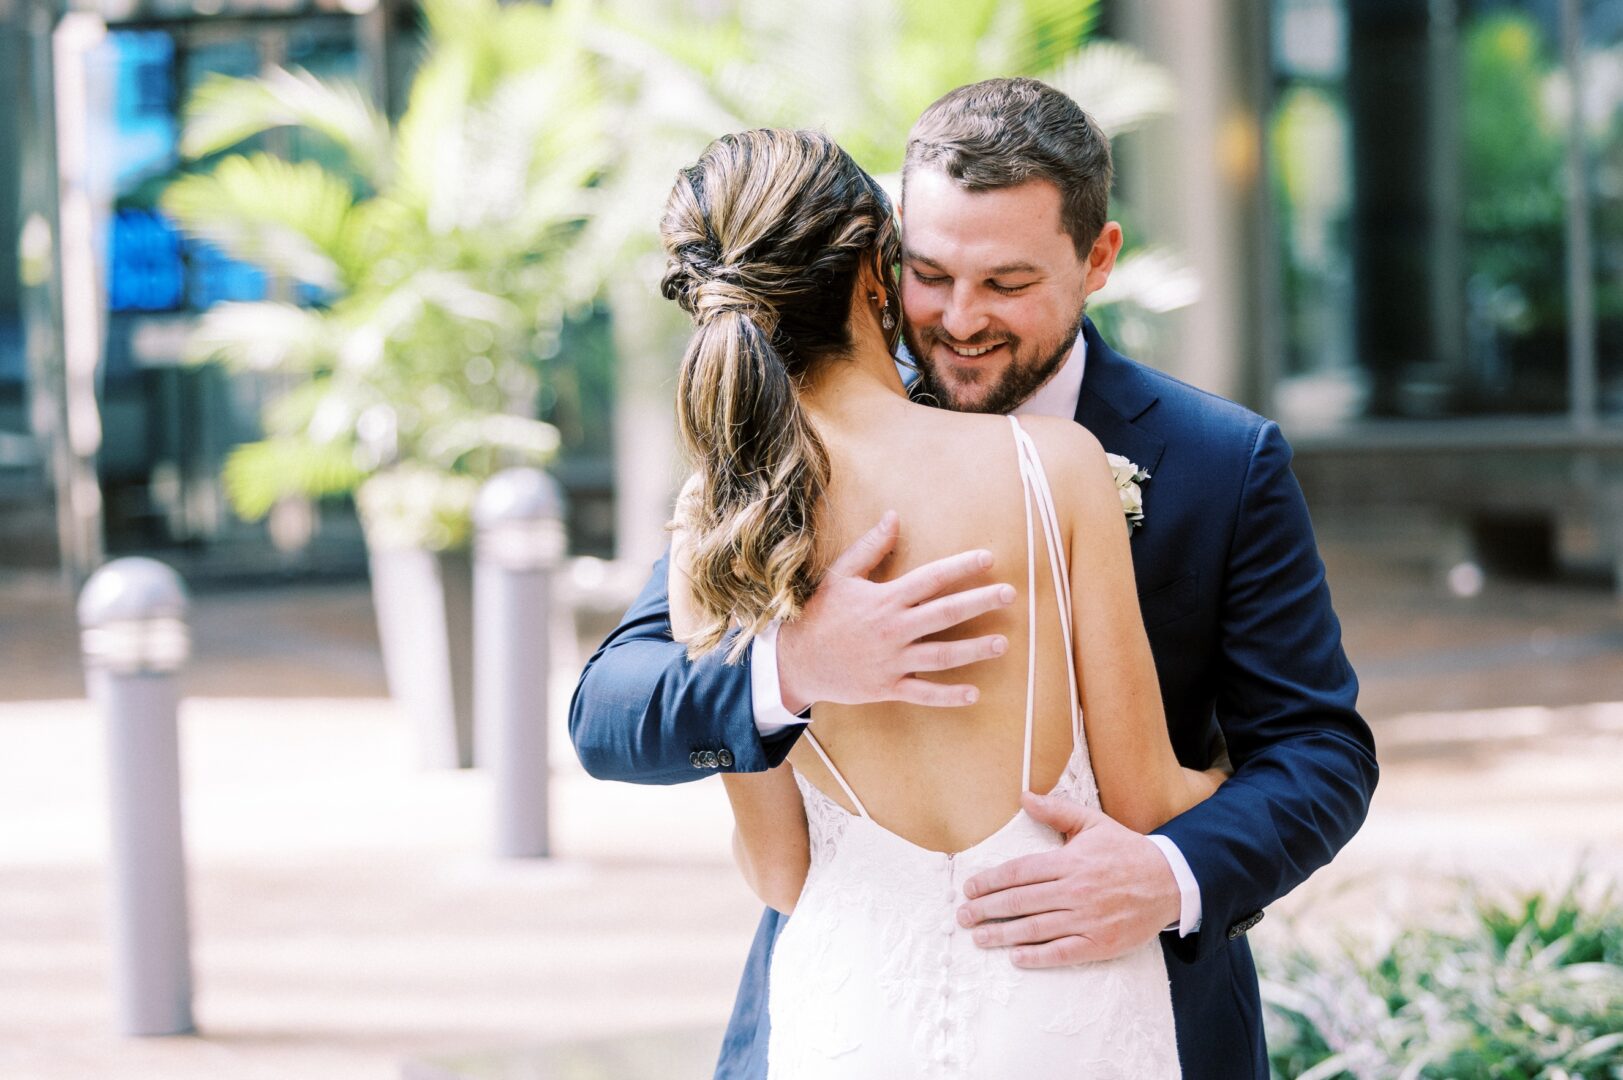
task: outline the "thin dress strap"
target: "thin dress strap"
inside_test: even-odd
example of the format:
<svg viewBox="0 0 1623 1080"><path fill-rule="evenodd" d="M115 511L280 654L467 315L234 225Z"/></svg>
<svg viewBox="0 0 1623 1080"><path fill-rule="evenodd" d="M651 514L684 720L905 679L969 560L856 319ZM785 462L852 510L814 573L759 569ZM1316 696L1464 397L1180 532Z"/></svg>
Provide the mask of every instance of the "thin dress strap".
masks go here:
<svg viewBox="0 0 1623 1080"><path fill-rule="evenodd" d="M807 725L807 729L802 736L809 741L813 748L829 771L858 812L859 816L866 818L870 817L864 806L851 787Z"/></svg>
<svg viewBox="0 0 1623 1080"><path fill-rule="evenodd" d="M1015 417L1011 415L1009 419L1013 428L1025 519L1028 574L1028 657L1021 781L1021 792L1031 791L1031 768L1033 751L1037 646L1036 573L1033 516L1033 486L1025 459L1022 437L1024 433Z"/></svg>
<svg viewBox="0 0 1623 1080"><path fill-rule="evenodd" d="M1043 531L1055 592L1067 674L1067 687L1074 745L1082 739L1082 715L1076 678L1072 630L1072 605L1068 560L1050 485L1034 442L1012 415L1011 418L1016 433L1023 487L1035 496ZM1028 730L1028 755L1031 735ZM1035 689L1033 683L1028 695ZM1033 632L1033 656L1035 639Z"/></svg>

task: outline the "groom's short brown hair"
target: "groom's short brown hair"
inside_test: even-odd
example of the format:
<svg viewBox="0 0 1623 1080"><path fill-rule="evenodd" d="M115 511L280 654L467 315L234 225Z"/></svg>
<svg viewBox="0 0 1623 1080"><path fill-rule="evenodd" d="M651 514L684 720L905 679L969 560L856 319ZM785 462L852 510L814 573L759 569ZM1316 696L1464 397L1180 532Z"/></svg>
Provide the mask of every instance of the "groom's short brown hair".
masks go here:
<svg viewBox="0 0 1623 1080"><path fill-rule="evenodd" d="M1097 123L1066 94L1034 78L996 78L954 89L926 108L909 133L903 169L903 203L907 173L923 165L938 168L968 191L983 191L1015 186L1034 178L1052 182L1061 192L1061 225L1072 238L1079 254L1085 256L1107 220L1113 166L1109 141Z"/></svg>

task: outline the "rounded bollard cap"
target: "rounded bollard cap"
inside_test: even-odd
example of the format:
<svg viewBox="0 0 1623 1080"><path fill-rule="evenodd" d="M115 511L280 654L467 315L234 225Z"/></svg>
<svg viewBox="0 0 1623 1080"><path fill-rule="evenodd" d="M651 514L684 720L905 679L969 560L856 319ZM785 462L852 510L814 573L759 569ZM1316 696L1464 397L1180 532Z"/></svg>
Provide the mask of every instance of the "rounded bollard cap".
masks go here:
<svg viewBox="0 0 1623 1080"><path fill-rule="evenodd" d="M522 467L504 469L491 477L483 484L474 506L474 520L481 528L516 520L531 521L543 518L559 519L563 517L565 502L562 490L554 479L539 469Z"/></svg>
<svg viewBox="0 0 1623 1080"><path fill-rule="evenodd" d="M537 468L518 467L502 470L485 482L475 503L473 515L478 531L477 552L480 559L508 569L523 570L554 566L562 559L566 546L563 524L565 499L561 488L554 479Z"/></svg>
<svg viewBox="0 0 1623 1080"><path fill-rule="evenodd" d="M149 558L133 557L110 561L95 572L85 584L77 605L85 663L128 673L173 671L183 663L189 652L189 637L185 621L188 603L180 575L163 563Z"/></svg>

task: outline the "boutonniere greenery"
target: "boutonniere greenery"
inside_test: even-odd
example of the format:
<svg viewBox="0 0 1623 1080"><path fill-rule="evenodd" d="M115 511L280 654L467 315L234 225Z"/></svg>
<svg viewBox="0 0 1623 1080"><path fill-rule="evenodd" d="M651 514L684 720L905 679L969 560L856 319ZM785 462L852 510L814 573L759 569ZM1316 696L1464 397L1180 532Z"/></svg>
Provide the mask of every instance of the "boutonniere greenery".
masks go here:
<svg viewBox="0 0 1623 1080"><path fill-rule="evenodd" d="M1107 453L1107 460L1111 467L1114 479L1130 532L1142 524L1144 519L1141 484L1150 479L1150 474L1122 455Z"/></svg>

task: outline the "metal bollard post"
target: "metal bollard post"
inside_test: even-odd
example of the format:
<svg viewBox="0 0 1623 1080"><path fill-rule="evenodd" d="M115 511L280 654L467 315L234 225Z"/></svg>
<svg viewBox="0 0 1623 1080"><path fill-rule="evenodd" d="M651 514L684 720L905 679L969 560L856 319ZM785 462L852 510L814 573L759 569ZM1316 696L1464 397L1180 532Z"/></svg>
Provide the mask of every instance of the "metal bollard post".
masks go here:
<svg viewBox="0 0 1623 1080"><path fill-rule="evenodd" d="M79 596L78 615L89 695L103 716L107 736L111 821L110 867L114 985L121 1033L129 1035L166 1035L193 1032L191 966L181 809L176 673L188 656L187 601L179 576L165 564L146 558L123 558L104 565L90 577Z"/></svg>
<svg viewBox="0 0 1623 1080"><path fill-rule="evenodd" d="M515 468L500 472L485 483L475 505L474 659L475 725L480 762L494 779L495 853L507 857L543 857L550 854L548 811L548 684L552 575L564 556L563 497L557 483L539 469Z"/></svg>

